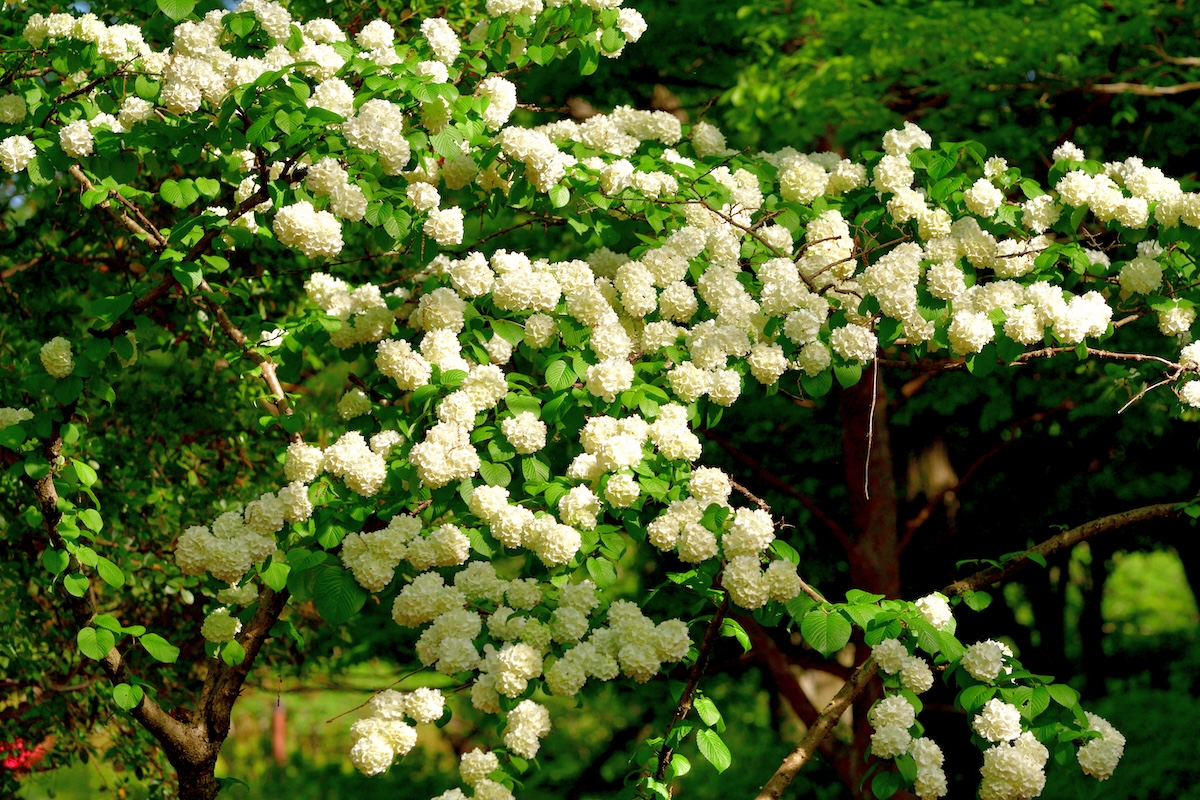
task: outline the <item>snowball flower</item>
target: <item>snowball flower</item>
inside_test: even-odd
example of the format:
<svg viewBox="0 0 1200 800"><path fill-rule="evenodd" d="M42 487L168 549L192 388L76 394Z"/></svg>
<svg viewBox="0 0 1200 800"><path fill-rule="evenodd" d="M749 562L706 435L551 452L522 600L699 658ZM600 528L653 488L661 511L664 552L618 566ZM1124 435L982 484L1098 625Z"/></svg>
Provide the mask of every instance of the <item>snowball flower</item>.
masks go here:
<svg viewBox="0 0 1200 800"><path fill-rule="evenodd" d="M220 643L232 641L240 631L242 626L241 622L230 614L229 610L225 608L220 608L208 615L201 628L201 635L209 642Z"/></svg>
<svg viewBox="0 0 1200 800"><path fill-rule="evenodd" d="M302 201L293 205L280 209L274 218L272 228L276 237L283 245L296 248L309 257L325 256L332 257L341 251L343 244L341 224L333 214L327 211L318 211L307 201Z"/></svg>
<svg viewBox="0 0 1200 800"><path fill-rule="evenodd" d="M500 424L502 433L518 453L525 454L533 453L546 446L547 426L531 412L521 412L514 417L503 419Z"/></svg>
<svg viewBox="0 0 1200 800"><path fill-rule="evenodd" d="M87 120L78 120L63 127L60 131L59 140L64 152L73 158L83 158L93 154L94 142L92 131Z"/></svg>
<svg viewBox="0 0 1200 800"><path fill-rule="evenodd" d="M17 173L23 171L36 156L37 152L33 143L28 137L15 135L5 138L0 144L0 167L10 173Z"/></svg>
<svg viewBox="0 0 1200 800"><path fill-rule="evenodd" d="M1014 706L1001 700L994 698L987 702L980 714L975 716L973 722L973 728L982 737L992 742L1011 741L1021 735L1020 716L1019 710Z"/></svg>
<svg viewBox="0 0 1200 800"><path fill-rule="evenodd" d="M462 209L458 207L453 207L446 209L435 209L430 211L423 227L424 233L435 240L439 245L446 246L457 245L462 243L464 232L464 217Z"/></svg>
<svg viewBox="0 0 1200 800"><path fill-rule="evenodd" d="M40 359L47 372L52 376L59 379L69 376L74 368L70 341L62 337L56 337L43 345L40 350Z"/></svg>
<svg viewBox="0 0 1200 800"><path fill-rule="evenodd" d="M1005 656L1012 656L1012 652L1007 645L991 640L985 640L969 647L961 660L961 664L973 678L985 682L990 682L996 678L1004 667L1003 660Z"/></svg>

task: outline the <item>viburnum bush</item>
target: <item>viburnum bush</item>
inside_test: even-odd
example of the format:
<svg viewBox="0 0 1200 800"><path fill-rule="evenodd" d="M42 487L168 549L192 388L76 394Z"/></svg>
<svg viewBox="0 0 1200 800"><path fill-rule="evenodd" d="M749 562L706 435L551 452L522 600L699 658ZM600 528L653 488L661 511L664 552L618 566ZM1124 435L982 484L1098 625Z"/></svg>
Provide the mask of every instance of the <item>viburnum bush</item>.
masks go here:
<svg viewBox="0 0 1200 800"><path fill-rule="evenodd" d="M858 590L833 603L804 580L804 562L766 506L719 469L700 464L701 438L752 383L813 398L879 379L879 370L944 358L979 376L1061 353L1157 366L1133 397L1162 384L1180 415L1200 404L1200 344L1189 343L1196 316L1200 197L1137 158L1101 164L1068 143L1055 150L1047 188L973 142L936 142L910 122L859 163L829 153L733 151L713 125L623 106L579 121L521 105L512 73L564 62L587 73L640 38L646 23L618 1L487 0L452 18L302 20L269 0L199 14L190 0L159 0L159 10L177 25L142 28L138 19L9 8L24 24L0 54L0 154L11 218L30 229L57 204L79 211L75 227L46 229L4 255L14 329L4 339L0 423L7 542L20 539L38 595L69 618L83 671L105 675L107 703L152 733L179 774L180 797L215 797L214 765L238 692L267 641L297 634L290 608L309 604L332 626L350 622L371 598L387 597L397 632L413 628L417 661L468 690L472 707L499 719L494 747L461 756L462 784L440 797L509 798L555 722L542 701L549 695L586 699L589 682L649 682L668 670L686 677L673 722L654 739L635 790L667 798L689 764L673 751L689 736L718 770L731 764L714 704L698 693L715 634L746 636L733 613L796 629L826 658L859 634L872 651L762 791L777 798L845 708L879 676L884 690L870 712L871 751L883 764L872 785L878 798L905 787L926 800L947 794L941 747L922 733L920 696L940 681L953 690L983 756L982 800L1037 797L1051 756L1102 780L1113 774L1126 740L1106 721L1081 709L1075 690L1025 669L1001 641L960 642L951 605L1094 532L1074 529L914 602ZM153 397L173 370L191 370L217 415L252 417L221 481L201 480L188 460L188 486L163 489L161 454L139 458L141 423L118 418L124 392ZM418 739L414 725L448 718L442 690L379 691L345 743L351 762L366 775L397 768ZM205 617L192 639L119 603L133 587L150 604L197 603ZM1172 356L1106 349L1118 328L1153 316ZM686 618L663 617L648 601L664 585L695 602ZM153 663L187 665L168 714ZM537 229L569 231L539 251L498 246ZM139 545L138 525L170 525L170 548ZM312 380L337 374L338 397L320 397ZM626 575L632 550L663 568Z"/></svg>

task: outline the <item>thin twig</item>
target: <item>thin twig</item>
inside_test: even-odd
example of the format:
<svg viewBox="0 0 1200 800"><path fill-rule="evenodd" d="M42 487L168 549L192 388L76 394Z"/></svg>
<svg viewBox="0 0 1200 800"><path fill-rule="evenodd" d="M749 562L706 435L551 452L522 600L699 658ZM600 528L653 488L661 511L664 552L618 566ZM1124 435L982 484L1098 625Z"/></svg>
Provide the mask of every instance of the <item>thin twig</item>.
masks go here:
<svg viewBox="0 0 1200 800"><path fill-rule="evenodd" d="M663 742L655 775L655 779L661 782L664 777L674 749L669 745L670 736L677 725L690 713L698 684L707 666L711 651L720 633L721 628L728 611L730 602L728 593L723 591L723 597L709 624L697 653L697 658L690 671L687 683L676 708L675 713L663 736Z"/></svg>

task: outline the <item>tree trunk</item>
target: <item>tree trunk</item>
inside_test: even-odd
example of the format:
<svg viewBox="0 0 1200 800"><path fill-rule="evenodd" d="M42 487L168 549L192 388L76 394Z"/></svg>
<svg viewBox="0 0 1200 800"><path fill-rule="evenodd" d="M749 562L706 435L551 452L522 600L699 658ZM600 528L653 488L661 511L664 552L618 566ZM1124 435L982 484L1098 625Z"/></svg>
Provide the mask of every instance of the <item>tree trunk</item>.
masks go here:
<svg viewBox="0 0 1200 800"><path fill-rule="evenodd" d="M856 588L898 599L901 591L896 488L886 411L887 401L884 386L870 373L863 376L859 383L841 392L840 407L843 425L843 451L852 525L847 532L847 555L851 584ZM878 680L870 685L854 703L854 744L844 755L852 778L849 786L856 798L869 797L869 787L860 785L870 764L864 758L872 731L867 718L869 707L882 695ZM870 655L870 648L860 642L857 647L856 663L862 663Z"/></svg>
<svg viewBox="0 0 1200 800"><path fill-rule="evenodd" d="M200 763L196 764L174 764L178 775L180 800L215 800L220 791L220 786L215 776L215 769L219 747L212 747L211 755Z"/></svg>

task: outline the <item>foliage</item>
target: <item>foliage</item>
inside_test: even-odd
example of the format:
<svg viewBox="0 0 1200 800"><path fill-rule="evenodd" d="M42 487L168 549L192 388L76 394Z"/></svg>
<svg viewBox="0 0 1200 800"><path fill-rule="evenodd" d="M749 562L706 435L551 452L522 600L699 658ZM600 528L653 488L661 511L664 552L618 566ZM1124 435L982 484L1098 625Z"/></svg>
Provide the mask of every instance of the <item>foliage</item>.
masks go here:
<svg viewBox="0 0 1200 800"><path fill-rule="evenodd" d="M56 741L49 764L90 756L93 728L111 716L121 731L109 754L160 783L172 766L183 798L216 796L215 766L240 691L254 665L291 673L393 653L398 670L423 669L421 686L401 694L382 686L351 731L350 759L363 774L383 773L420 738L411 724L465 724L462 779L481 797L556 779L557 733L573 702L604 708L629 691L630 775L602 775L640 795L666 797L688 773L725 774L740 757L728 684L705 687L706 670L728 651L772 655L785 639L846 680L826 709L797 707L809 731L762 791L775 798L820 746L845 780L884 799L904 785L929 798L947 793L941 751L916 719L937 673L986 761L1018 758L1023 782L1038 784L1048 757L1106 778L1125 739L1081 707L1077 690L1031 668L1009 645L959 633L950 603L983 612L991 585L1105 530L1184 514L1190 475L1176 474L1169 503L1121 509L1055 537L975 552L981 572L909 594L901 583L894 481L883 429L881 369L952 372L949 392L920 396L894 415L898 427L967 411L987 432L1024 404L1064 406L1063 385L1086 386L1074 423L1095 430L1127 399L1145 426L1177 426L1200 406L1200 349L1185 340L1194 322L1200 196L1137 160L1101 164L1068 142L1055 149L1046 187L975 141L936 141L909 123L857 160L784 148L755 157L729 149L716 126L630 109L531 129L509 122L518 102L511 71L591 73L642 35L641 17L606 3L464 5L461 17L306 22L263 0L227 13L214 4L161 0L155 8L92 9L102 16L32 15L5 39L0 160L10 177L1 267L10 319L0 343L10 377L1 390L2 536L16 555L0 571L4 613L15 630L2 656L15 698L3 714L3 738ZM750 410L802 403L814 424L790 437L815 473L846 457L845 527L804 506L804 533L789 537L760 497L699 459L742 394ZM875 758L836 761L828 731L857 698L855 742ZM846 575L811 551L820 522L844 545ZM1030 793L985 767L984 791L999 797ZM1042 385L1018 381L1021 369L1057 355ZM1153 487L1126 480L1115 497L1153 503ZM795 424L754 410L733 425ZM158 764L139 757L149 733L162 747ZM853 644L858 667L836 669L833 658Z"/></svg>

